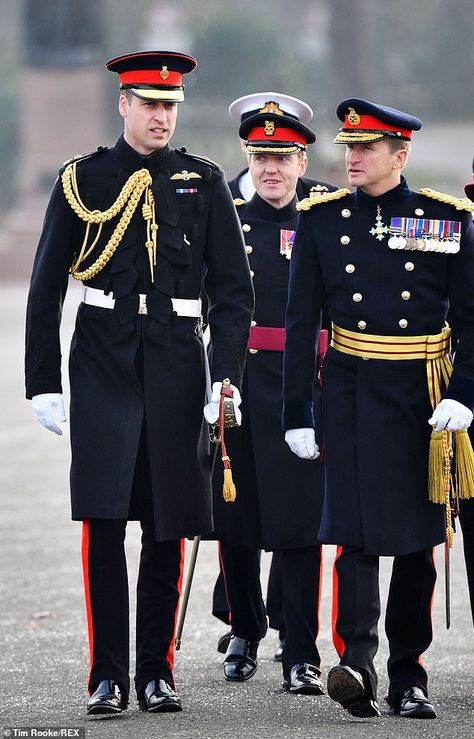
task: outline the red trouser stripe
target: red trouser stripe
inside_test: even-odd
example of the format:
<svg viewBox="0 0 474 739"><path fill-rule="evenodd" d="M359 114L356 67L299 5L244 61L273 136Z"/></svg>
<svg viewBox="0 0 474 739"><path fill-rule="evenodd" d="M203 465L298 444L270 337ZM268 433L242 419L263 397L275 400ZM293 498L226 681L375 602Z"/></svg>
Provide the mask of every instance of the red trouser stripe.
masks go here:
<svg viewBox="0 0 474 739"><path fill-rule="evenodd" d="M89 520L83 520L82 537L82 561L84 585L86 612L88 631L90 655L90 671L88 683L89 684L92 671L94 656L94 634L92 612L90 592L89 565Z"/></svg>
<svg viewBox="0 0 474 739"><path fill-rule="evenodd" d="M333 587L332 610L332 628L333 644L340 658L345 650L345 644L342 638L337 631L338 605L338 576L336 566L338 558L342 555L342 546L337 546L336 555L333 567Z"/></svg>
<svg viewBox="0 0 474 739"><path fill-rule="evenodd" d="M177 602L175 612L173 634L166 658L171 670L174 670L175 650L175 638L179 608L180 600L181 596L184 566L185 540L181 538L180 543L180 567L178 580L177 584L178 594Z"/></svg>

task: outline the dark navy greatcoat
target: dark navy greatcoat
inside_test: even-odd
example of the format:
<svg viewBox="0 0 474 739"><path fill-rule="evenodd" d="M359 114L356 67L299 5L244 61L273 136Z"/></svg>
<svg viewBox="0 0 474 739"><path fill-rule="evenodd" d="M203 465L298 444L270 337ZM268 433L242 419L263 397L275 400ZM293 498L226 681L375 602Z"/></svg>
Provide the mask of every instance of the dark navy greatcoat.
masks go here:
<svg viewBox="0 0 474 739"><path fill-rule="evenodd" d="M212 380L227 378L240 386L253 304L253 292L239 221L222 171L212 163L167 146L147 156L140 155L120 137L116 145L77 162L78 190L86 208L104 211L112 205L132 172L146 167L152 175L158 230L158 253L154 285L151 281L146 241L146 229L140 203L111 261L86 285L112 292L116 300L114 310L80 303L70 355L72 469L71 474L72 518L131 518L130 501L140 497L145 479L151 486L156 538L160 541L206 533L212 530L207 428L201 412L206 399L202 343L196 332L197 319L175 316L170 298L199 299L203 283L210 303L208 316L213 338ZM26 340L26 381L28 398L40 393L61 392L59 323L71 265L82 244L85 226L66 201L61 183L58 179L50 201L34 265L28 302ZM102 250L121 214L105 226L99 243L84 265L89 266ZM138 293L147 293L148 316L137 315ZM196 175L187 180L187 171Z"/></svg>
<svg viewBox="0 0 474 739"><path fill-rule="evenodd" d="M330 319L339 327L358 333L400 336L439 334L449 312L453 332L459 340L455 358L453 376L443 397L455 399L472 409L474 405L474 232L469 212L409 190L404 179L401 184L378 198L370 197L360 190L333 201L316 205L302 213L293 250L286 321L287 337L285 354L284 425L285 429L311 426L310 403L314 362L313 350L321 309L327 309ZM325 498L319 537L321 542L360 547L368 554L385 555L405 554L438 544L445 539L444 507L428 501L427 474L431 408L428 391L425 360L391 361L358 358L329 348L323 371L323 432L326 477ZM390 226L391 217L419 217L462 222L460 252L453 254L389 249L388 236L380 242L368 232L374 225L379 204L383 223Z"/></svg>
<svg viewBox="0 0 474 739"><path fill-rule="evenodd" d="M242 392L243 427L226 431L225 438L237 492L235 504L224 503L222 496L222 472L219 465L214 478L214 512L216 537L228 543L271 550L316 545L322 501L323 467L320 461L304 461L293 455L284 440L281 428L282 384L282 351L257 350L248 353ZM286 304L290 261L280 253L280 234L283 229L295 230L297 222L296 200L281 209L276 209L255 194L251 201L237 208L245 236L255 292L255 321L258 326L283 327ZM320 401L320 389L318 383L311 383L311 391L318 406Z"/></svg>

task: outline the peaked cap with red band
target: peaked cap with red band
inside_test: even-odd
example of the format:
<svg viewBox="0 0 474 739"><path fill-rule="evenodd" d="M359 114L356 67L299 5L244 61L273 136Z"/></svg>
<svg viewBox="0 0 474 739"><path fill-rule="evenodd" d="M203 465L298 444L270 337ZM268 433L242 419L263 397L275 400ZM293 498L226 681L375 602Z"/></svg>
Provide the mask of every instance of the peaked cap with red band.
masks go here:
<svg viewBox="0 0 474 739"><path fill-rule="evenodd" d="M279 113L259 113L244 120L239 129L239 136L246 142L245 147L248 154L257 153L289 154L306 149L307 145L314 143L316 136L312 130L295 118Z"/></svg>
<svg viewBox="0 0 474 739"><path fill-rule="evenodd" d="M193 71L197 65L197 61L191 56L177 52L165 51L141 51L120 56L106 62L107 69L119 74L120 89L129 91L136 96L144 100L170 102L182 102L184 98L184 92L183 75Z"/></svg>
<svg viewBox="0 0 474 739"><path fill-rule="evenodd" d="M412 131L420 130L423 124L419 118L402 112L396 109L381 105L363 99L351 98L341 102L337 108L337 116L344 124L335 138L334 143L352 144L359 143L367 143L387 138L398 138L404 140L411 140Z"/></svg>

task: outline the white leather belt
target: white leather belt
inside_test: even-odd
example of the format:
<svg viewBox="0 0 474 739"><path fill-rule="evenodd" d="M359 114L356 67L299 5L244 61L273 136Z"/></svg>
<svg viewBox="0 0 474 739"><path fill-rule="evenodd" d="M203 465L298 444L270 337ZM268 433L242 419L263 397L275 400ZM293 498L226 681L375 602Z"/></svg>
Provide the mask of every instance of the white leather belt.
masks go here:
<svg viewBox="0 0 474 739"><path fill-rule="evenodd" d="M84 287L82 301L86 304L98 307L113 309L115 304L115 300L112 293L106 294L102 290L90 287ZM193 299L171 298L173 309L179 317L185 317L198 318L201 316L202 304L200 299ZM138 306L137 313L141 315L147 315L146 294L138 294L139 301Z"/></svg>

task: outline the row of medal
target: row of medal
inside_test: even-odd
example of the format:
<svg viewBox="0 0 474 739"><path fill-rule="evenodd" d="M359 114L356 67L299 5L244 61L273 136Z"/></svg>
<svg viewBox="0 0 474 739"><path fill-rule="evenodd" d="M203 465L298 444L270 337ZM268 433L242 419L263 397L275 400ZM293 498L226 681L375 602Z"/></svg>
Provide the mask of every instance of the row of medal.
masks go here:
<svg viewBox="0 0 474 739"><path fill-rule="evenodd" d="M456 253L460 250L461 222L433 219L393 217L391 221L389 230L390 236L388 240L388 246L392 249L447 253Z"/></svg>

